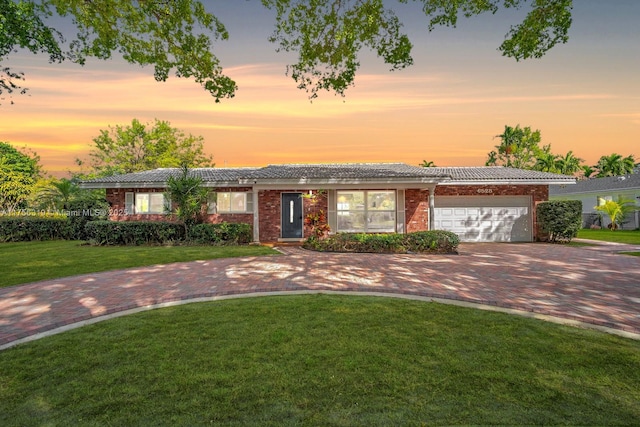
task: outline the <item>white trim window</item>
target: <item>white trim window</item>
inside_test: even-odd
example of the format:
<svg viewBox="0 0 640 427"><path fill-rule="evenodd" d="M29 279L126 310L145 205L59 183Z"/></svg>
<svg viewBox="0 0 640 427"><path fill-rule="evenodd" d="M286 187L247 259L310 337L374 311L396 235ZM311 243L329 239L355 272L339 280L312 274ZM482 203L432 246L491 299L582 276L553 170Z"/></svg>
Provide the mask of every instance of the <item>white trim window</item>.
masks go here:
<svg viewBox="0 0 640 427"><path fill-rule="evenodd" d="M337 232L367 232L371 233L382 232L396 232L396 191L390 190L373 190L369 191L336 191L337 209Z"/></svg>
<svg viewBox="0 0 640 427"><path fill-rule="evenodd" d="M165 198L165 194L160 192L138 193L129 192L125 194L125 208L127 213L140 214L163 214L167 213L168 202Z"/></svg>
<svg viewBox="0 0 640 427"><path fill-rule="evenodd" d="M252 193L248 192L210 192L208 198L207 209L207 213L211 214L238 213L251 213L253 209L253 202Z"/></svg>

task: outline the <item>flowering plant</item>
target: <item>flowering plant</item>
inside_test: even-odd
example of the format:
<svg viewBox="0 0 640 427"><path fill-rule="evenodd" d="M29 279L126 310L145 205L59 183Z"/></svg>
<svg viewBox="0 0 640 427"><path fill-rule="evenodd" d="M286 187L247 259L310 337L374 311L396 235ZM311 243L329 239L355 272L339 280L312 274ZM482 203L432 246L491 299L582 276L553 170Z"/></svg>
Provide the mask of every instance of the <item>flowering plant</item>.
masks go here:
<svg viewBox="0 0 640 427"><path fill-rule="evenodd" d="M322 209L318 211L307 214L304 220L305 225L311 227L313 234L318 237L323 237L327 235L330 230L330 227L327 222L326 215Z"/></svg>

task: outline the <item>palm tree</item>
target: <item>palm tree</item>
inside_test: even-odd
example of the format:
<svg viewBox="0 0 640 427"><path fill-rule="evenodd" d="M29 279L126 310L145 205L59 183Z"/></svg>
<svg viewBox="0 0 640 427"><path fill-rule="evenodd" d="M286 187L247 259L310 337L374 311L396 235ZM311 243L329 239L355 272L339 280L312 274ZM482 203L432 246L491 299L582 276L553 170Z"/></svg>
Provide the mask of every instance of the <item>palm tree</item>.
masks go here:
<svg viewBox="0 0 640 427"><path fill-rule="evenodd" d="M592 166L584 165L580 167L582 168L583 176L585 178L589 178L595 173L595 169Z"/></svg>
<svg viewBox="0 0 640 427"><path fill-rule="evenodd" d="M427 168L430 167L437 167L433 161L429 161L423 160L421 164L419 166Z"/></svg>
<svg viewBox="0 0 640 427"><path fill-rule="evenodd" d="M636 166L635 159L633 155L630 155L622 159L623 166L624 172L623 174L632 174L635 172Z"/></svg>
<svg viewBox="0 0 640 427"><path fill-rule="evenodd" d="M50 186L42 190L39 195L43 200L48 202L59 209L69 209L69 202L77 195L80 190L77 183L71 180L63 178L58 181L54 181L50 183Z"/></svg>
<svg viewBox="0 0 640 427"><path fill-rule="evenodd" d="M611 222L610 228L614 230L623 224L626 216L630 213L638 209L634 200L619 197L617 201L609 200L595 207L596 210L602 212L608 216Z"/></svg>
<svg viewBox="0 0 640 427"><path fill-rule="evenodd" d="M633 173L635 168L635 160L633 154L623 158L620 154L614 153L608 156L602 156L594 167L598 169L597 177L620 176Z"/></svg>
<svg viewBox="0 0 640 427"><path fill-rule="evenodd" d="M581 166L582 159L576 157L571 150L563 157L559 155L556 164L556 168L559 173L566 175L572 175L576 173L582 169Z"/></svg>
<svg viewBox="0 0 640 427"><path fill-rule="evenodd" d="M545 148L542 152L538 154L535 165L534 166L534 170L545 172L549 172L554 173L558 172L557 168L557 164L559 160L559 156L552 154L548 148L550 146L545 146Z"/></svg>

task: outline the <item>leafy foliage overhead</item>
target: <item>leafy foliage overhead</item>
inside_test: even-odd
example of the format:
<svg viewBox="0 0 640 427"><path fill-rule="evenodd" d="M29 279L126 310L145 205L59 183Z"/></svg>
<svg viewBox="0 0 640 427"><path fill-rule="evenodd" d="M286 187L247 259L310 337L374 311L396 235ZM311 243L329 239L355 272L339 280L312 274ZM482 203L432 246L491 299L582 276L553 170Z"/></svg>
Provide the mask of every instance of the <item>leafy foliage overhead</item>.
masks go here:
<svg viewBox="0 0 640 427"><path fill-rule="evenodd" d="M18 0L0 0L0 62L18 49L47 54L52 62L68 60L81 64L89 57L108 59L117 51L128 62L141 65L153 65L156 80L165 81L173 70L176 76L194 79L218 101L235 95L237 84L223 73L219 58L214 54L214 42L228 39L229 34L222 22L204 6L215 8L215 3L195 0ZM358 55L363 48L372 49L393 71L413 64L411 41L402 31L402 25L391 2L380 0L260 0L263 5L276 13L275 29L270 40L278 45L277 50L297 53L297 61L287 66L287 73L313 98L323 89L342 95L353 84L359 64ZM558 43L566 43L571 22L572 0L397 0L398 4L419 3L427 19L429 32L439 26L456 26L458 19L510 8L528 8L529 12L521 23L510 27L499 50L505 55L516 59L539 58ZM23 90L19 84L23 74L6 67L0 71L0 94ZM78 34L68 44L54 24L61 25L58 16L71 20Z"/></svg>
<svg viewBox="0 0 640 427"><path fill-rule="evenodd" d="M413 59L411 55L412 45L407 35L402 32L402 24L393 8L387 7L389 3L382 0L261 0L265 6L277 12L276 29L270 40L280 45L279 50L298 53L298 63L288 65L287 71L298 84L298 88L306 90L313 99L321 89L332 91L342 95L349 86L353 85L356 72L359 66L358 54L363 47L371 48L393 71L412 65ZM484 13L496 13L500 8L519 8L527 5L532 9L522 23L511 27L499 49L504 55L517 59L538 58L558 43L566 43L571 22L572 0L413 0L413 3L420 3L428 21L429 32L439 26L456 26L460 16L470 17ZM399 3L409 3L409 0L398 0Z"/></svg>

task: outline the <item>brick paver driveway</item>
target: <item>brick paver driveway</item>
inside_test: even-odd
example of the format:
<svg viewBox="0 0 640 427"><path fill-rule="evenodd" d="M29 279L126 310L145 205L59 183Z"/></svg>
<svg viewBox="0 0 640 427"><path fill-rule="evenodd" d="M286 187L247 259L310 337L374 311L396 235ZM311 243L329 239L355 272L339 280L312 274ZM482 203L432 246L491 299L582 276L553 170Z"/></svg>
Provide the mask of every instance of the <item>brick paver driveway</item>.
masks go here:
<svg viewBox="0 0 640 427"><path fill-rule="evenodd" d="M0 289L0 348L29 336L106 315L168 302L245 293L301 290L394 293L458 300L516 309L571 319L640 334L640 258L615 254L607 247L588 247L582 248L543 244L461 244L459 255L435 255L323 254L287 247L282 255L170 264L78 276Z"/></svg>

